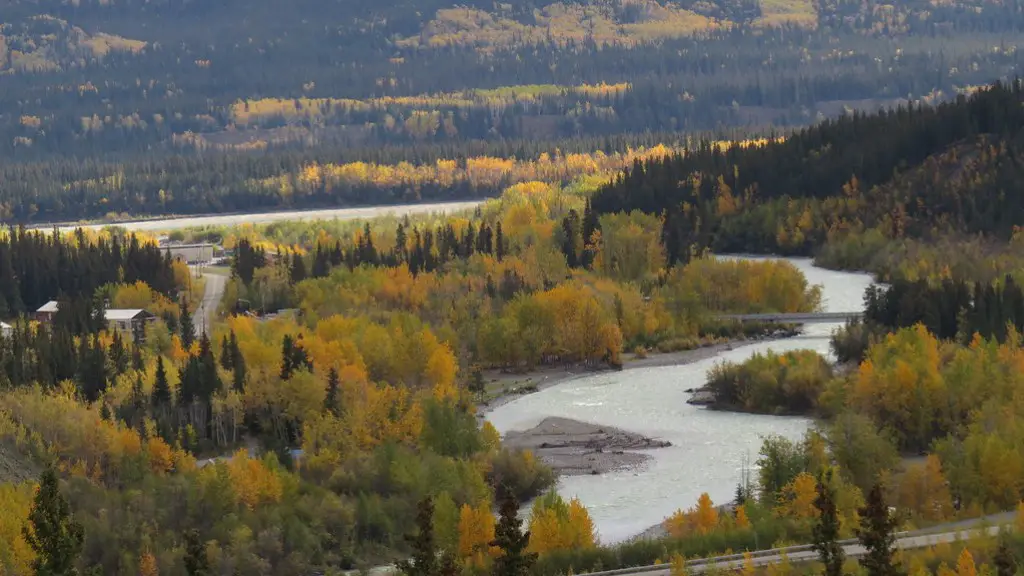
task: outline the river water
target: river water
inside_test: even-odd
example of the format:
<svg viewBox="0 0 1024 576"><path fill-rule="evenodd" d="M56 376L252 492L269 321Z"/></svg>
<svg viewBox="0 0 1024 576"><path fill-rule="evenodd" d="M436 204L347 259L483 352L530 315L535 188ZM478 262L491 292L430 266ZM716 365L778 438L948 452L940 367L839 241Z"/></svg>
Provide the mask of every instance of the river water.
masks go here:
<svg viewBox="0 0 1024 576"><path fill-rule="evenodd" d="M594 476L565 477L559 480L558 491L564 498L578 497L589 510L603 543L620 542L656 524L677 509L692 507L701 493L706 491L717 504L731 500L745 469L753 469L763 437L772 433L799 440L811 424L809 419L719 412L688 405L686 389L703 386L708 370L722 360L741 362L757 352L808 349L829 354L829 336L836 325L809 324L801 337L739 347L707 360L680 366L643 368L595 375L566 382L505 404L486 416L500 432L528 429L547 417L558 416L620 428L672 442L672 447L649 451L652 459L639 469ZM873 280L866 274L837 272L814 267L809 259L788 259L804 273L809 283L823 286L823 311L846 312L862 310L863 293Z"/></svg>

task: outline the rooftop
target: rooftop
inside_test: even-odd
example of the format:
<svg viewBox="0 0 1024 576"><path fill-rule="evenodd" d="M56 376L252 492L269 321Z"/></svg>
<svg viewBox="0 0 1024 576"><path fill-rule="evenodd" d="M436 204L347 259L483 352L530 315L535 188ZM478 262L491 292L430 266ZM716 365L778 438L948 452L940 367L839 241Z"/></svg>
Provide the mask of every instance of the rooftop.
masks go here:
<svg viewBox="0 0 1024 576"><path fill-rule="evenodd" d="M139 315L147 312L143 309L107 309L104 313L104 318L108 321L121 321L134 319Z"/></svg>
<svg viewBox="0 0 1024 576"><path fill-rule="evenodd" d="M39 308L36 312L45 313L56 313L58 310L58 302L54 300L51 300Z"/></svg>

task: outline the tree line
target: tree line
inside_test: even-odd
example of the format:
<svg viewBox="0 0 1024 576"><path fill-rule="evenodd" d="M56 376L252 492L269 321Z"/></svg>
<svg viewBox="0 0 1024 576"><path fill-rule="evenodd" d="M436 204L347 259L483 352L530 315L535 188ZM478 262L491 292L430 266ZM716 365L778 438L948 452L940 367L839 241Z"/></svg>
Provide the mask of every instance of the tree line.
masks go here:
<svg viewBox="0 0 1024 576"><path fill-rule="evenodd" d="M990 87L936 106L913 104L873 114L850 114L803 130L787 138L762 145L723 148L709 143L670 157L637 163L593 196L593 207L599 214L635 209L662 215L665 222L663 239L670 261L685 260L705 247L723 251L771 251L804 254L844 235L875 228L888 238L919 237L942 233L979 233L1006 240L1023 205L1014 185L1022 123L1020 81Z"/></svg>

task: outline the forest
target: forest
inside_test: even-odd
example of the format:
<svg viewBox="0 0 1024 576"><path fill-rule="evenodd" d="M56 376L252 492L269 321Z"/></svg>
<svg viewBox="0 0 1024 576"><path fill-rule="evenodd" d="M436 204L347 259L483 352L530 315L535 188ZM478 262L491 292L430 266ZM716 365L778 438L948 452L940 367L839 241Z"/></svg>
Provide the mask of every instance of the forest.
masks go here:
<svg viewBox="0 0 1024 576"><path fill-rule="evenodd" d="M523 161L547 153L625 153L628 147L693 145L694 139L741 139L804 126L847 112L948 101L998 79L1013 80L1023 19L1016 2L908 2L898 6L847 2L606 0L582 2L529 1L453 3L434 0L332 3L329 7L305 0L282 14L274 2L221 2L211 7L188 1L120 2L17 0L4 4L0 29L0 110L0 222L40 223L109 217L405 202L498 195L504 187L391 185L323 186L308 195L256 183L296 179L308 165L338 165L359 161L395 165L405 160L418 166L481 156Z"/></svg>

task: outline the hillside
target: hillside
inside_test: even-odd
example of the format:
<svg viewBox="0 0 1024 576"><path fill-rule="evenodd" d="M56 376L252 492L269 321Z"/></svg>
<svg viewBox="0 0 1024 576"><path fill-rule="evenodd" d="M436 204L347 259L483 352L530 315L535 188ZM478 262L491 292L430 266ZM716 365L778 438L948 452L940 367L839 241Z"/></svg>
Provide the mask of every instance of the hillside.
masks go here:
<svg viewBox="0 0 1024 576"><path fill-rule="evenodd" d="M1024 200L1019 187L1024 124L1021 106L1024 95L1020 81L1007 85L1000 84L937 106L914 105L876 114L852 114L799 132L784 140L723 151L710 147L634 165L628 174L598 191L592 200L595 211L606 213L637 209L666 215L665 244L672 258L685 260L694 249L808 254L830 242L873 229L890 238L924 238L945 234L981 235L1007 241L1024 217Z"/></svg>

